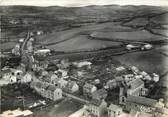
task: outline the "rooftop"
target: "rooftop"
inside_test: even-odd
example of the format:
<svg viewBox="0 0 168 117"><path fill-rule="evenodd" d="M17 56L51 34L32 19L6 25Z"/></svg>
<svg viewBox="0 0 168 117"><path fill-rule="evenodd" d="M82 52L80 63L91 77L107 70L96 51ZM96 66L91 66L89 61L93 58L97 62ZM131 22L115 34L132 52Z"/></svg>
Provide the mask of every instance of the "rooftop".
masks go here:
<svg viewBox="0 0 168 117"><path fill-rule="evenodd" d="M96 100L92 100L91 99L90 104L92 104L96 106L100 106L101 105L101 101L94 99Z"/></svg>
<svg viewBox="0 0 168 117"><path fill-rule="evenodd" d="M16 110L12 110L14 111L9 110L4 112L1 114L0 113L0 117L12 117L25 116L31 115L34 113L29 110L25 110L23 111L18 109Z"/></svg>
<svg viewBox="0 0 168 117"><path fill-rule="evenodd" d="M101 95L107 94L107 91L104 89L100 89L94 92L93 93L93 94L103 96Z"/></svg>
<svg viewBox="0 0 168 117"><path fill-rule="evenodd" d="M47 88L47 90L54 91L56 90L56 87L52 85L49 85Z"/></svg>
<svg viewBox="0 0 168 117"><path fill-rule="evenodd" d="M117 105L111 104L109 104L111 105L107 108L111 110L116 110L122 108Z"/></svg>
<svg viewBox="0 0 168 117"><path fill-rule="evenodd" d="M127 98L127 102L130 102L139 104L148 106L152 107L156 107L155 106L157 102L158 101L150 98L148 98L139 96L135 96L129 95Z"/></svg>
<svg viewBox="0 0 168 117"><path fill-rule="evenodd" d="M144 82L140 79L136 79L134 80L129 82L128 85L131 86L132 89L136 88L144 84Z"/></svg>
<svg viewBox="0 0 168 117"><path fill-rule="evenodd" d="M84 88L91 89L95 86L89 83L86 83L84 86Z"/></svg>

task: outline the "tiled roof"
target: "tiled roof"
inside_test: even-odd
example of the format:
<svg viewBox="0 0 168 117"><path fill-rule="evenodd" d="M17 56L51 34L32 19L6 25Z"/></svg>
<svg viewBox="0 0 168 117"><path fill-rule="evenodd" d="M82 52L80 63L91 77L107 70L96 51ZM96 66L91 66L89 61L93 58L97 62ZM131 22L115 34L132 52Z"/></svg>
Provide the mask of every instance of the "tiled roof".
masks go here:
<svg viewBox="0 0 168 117"><path fill-rule="evenodd" d="M54 91L56 90L56 87L52 85L49 85L47 88L47 90Z"/></svg>
<svg viewBox="0 0 168 117"><path fill-rule="evenodd" d="M136 79L134 80L129 82L128 85L131 86L132 89L138 88L140 86L144 84L144 82L140 79Z"/></svg>
<svg viewBox="0 0 168 117"><path fill-rule="evenodd" d="M71 89L76 83L77 82L72 81L70 81L68 82L66 87Z"/></svg>
<svg viewBox="0 0 168 117"><path fill-rule="evenodd" d="M1 73L10 73L11 71L11 69L6 69L1 71L3 72Z"/></svg>
<svg viewBox="0 0 168 117"><path fill-rule="evenodd" d="M153 107L156 105L157 101L158 100L156 100L149 98L138 96L133 96L129 95L127 98L127 102L130 102L139 104L148 106Z"/></svg>
<svg viewBox="0 0 168 117"><path fill-rule="evenodd" d="M95 86L94 85L87 83L86 83L83 88L91 89Z"/></svg>
<svg viewBox="0 0 168 117"><path fill-rule="evenodd" d="M116 111L114 110L116 110L120 108L122 108L117 105L111 104L110 105L108 108L108 109Z"/></svg>
<svg viewBox="0 0 168 117"><path fill-rule="evenodd" d="M100 89L98 90L94 92L93 91L93 96L95 94L96 95L100 95L101 96L107 94L107 91L104 89Z"/></svg>
<svg viewBox="0 0 168 117"><path fill-rule="evenodd" d="M102 102L103 101L97 100L92 100L91 99L90 104L92 104L96 106L100 106Z"/></svg>

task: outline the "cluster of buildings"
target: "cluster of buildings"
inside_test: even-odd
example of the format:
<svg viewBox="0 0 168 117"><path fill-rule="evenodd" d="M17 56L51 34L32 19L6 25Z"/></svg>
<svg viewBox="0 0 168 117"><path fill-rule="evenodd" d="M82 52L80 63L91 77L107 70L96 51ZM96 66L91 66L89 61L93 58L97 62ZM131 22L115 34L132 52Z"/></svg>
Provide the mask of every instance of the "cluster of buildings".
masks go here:
<svg viewBox="0 0 168 117"><path fill-rule="evenodd" d="M119 106L111 103L110 105L104 100L99 101L95 100L93 100L91 101L87 104L85 108L86 110L84 113L85 116L89 116L90 115L92 117L92 116L99 117L116 117L120 116L123 112L123 111L122 107Z"/></svg>
<svg viewBox="0 0 168 117"><path fill-rule="evenodd" d="M131 117L139 117L141 114L150 115L151 117L156 116L168 116L168 110L165 106L163 99L157 100L145 97L148 95L149 89L145 88L145 81L159 82L159 77L156 73L152 74L154 76L151 76L145 72L141 72L135 67L130 68L133 72L133 74L129 74L118 77L111 81L106 83L105 89L110 89L111 91L117 89L119 89L117 103L114 104L114 102L110 103L107 101L106 103L105 100L107 95L106 91L102 91L104 90L102 89L96 91L99 92L101 98L96 98L96 94L92 98L92 100L87 106L86 111L87 111L95 116L99 117L104 116L106 115L102 113L104 113L108 114L108 117L118 117L123 111L130 112L130 114L132 114ZM124 70L124 67L119 67L116 69L120 71ZM91 93L95 94L95 92ZM135 111L132 113L131 112Z"/></svg>
<svg viewBox="0 0 168 117"><path fill-rule="evenodd" d="M81 76L84 78L86 72L81 70L83 69L92 70L92 63L87 61L77 62L73 62L71 63L66 61L62 61L57 65L58 69L52 72L48 72L43 69L43 72L39 73L43 76L39 76L36 80L32 81L31 86L34 89L42 96L55 101L62 98L62 94L65 93L71 94L77 96L75 92L82 92L83 98L89 101L86 105L86 111L89 115L93 115L99 117L106 115L109 117L116 117L120 115L125 111L130 112L135 111L140 113L138 114L143 114L140 112L144 112L150 114L157 111L161 115L167 114L167 110L164 105L163 101L146 98L149 92L149 89L145 87L146 81L153 83L159 82L159 76L154 73L151 75L143 71L141 71L137 68L133 66L134 67L127 68L123 66L116 67L115 71L122 74L116 75L114 79L109 80L100 88L95 85L95 79L91 81L81 82L83 81L77 78ZM109 99L109 93L114 93L112 92L117 90L117 98L116 102L108 101L107 96ZM73 65L77 71L82 71L83 73L76 75L69 73L69 66ZM50 88L51 86L53 90L51 92ZM96 80L99 85L100 81ZM113 98L113 96L110 97Z"/></svg>
<svg viewBox="0 0 168 117"><path fill-rule="evenodd" d="M32 82L30 86L31 88L35 89L36 92L43 97L45 97L46 98L54 101L62 99L62 90L60 88L53 86L55 85L50 85L40 82Z"/></svg>
<svg viewBox="0 0 168 117"><path fill-rule="evenodd" d="M1 85L13 84L16 83L30 83L32 81L33 77L36 77L32 74L34 73L28 72L24 72L24 70L22 69L20 69L18 68L19 69L15 68L17 69L11 68L5 68L1 69L1 77L0 81L3 83Z"/></svg>
<svg viewBox="0 0 168 117"><path fill-rule="evenodd" d="M32 58L31 72L26 71L24 67L14 69L12 68L2 69L2 78L10 83L26 83L30 84L30 88L34 89L38 94L45 98L50 100L55 101L59 100L63 98L64 94L68 94L87 100L85 115L89 115L98 117L102 117L106 116L111 117L116 117L120 116L124 112L129 112L133 115L140 114L143 112L153 116L153 113L160 115L164 115L168 116L168 109L166 108L162 99L158 100L151 99L146 97L150 91L148 87L145 86L146 82L153 84L157 83L159 80L159 76L155 73L150 75L144 71L140 71L137 67L131 66L133 67L117 66L111 65L111 63L105 63L101 64L98 61L97 66L90 61L84 60L86 61L70 62L67 60L60 60L51 65L48 61L39 61L35 60L33 56L28 56ZM27 42L26 46L28 53L32 53L35 55L48 55L51 51L48 49L34 50L33 46L34 38L31 37ZM13 55L20 55L21 44L25 41L23 39L18 41L21 43L16 45L12 51ZM41 32L36 33L41 36L42 32ZM33 36L33 32L29 35ZM113 97L116 99L112 101ZM24 113L22 116L24 117Z"/></svg>

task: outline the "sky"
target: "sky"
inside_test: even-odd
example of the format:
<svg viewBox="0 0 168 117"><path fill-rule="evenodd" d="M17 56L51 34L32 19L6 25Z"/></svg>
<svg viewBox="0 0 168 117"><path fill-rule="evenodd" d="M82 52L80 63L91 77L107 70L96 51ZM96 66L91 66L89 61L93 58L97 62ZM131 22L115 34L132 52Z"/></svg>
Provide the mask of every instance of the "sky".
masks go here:
<svg viewBox="0 0 168 117"><path fill-rule="evenodd" d="M42 7L49 6L57 6L74 7L78 7L92 5L109 5L113 4L124 5L144 5L161 6L168 6L168 0L0 0L0 5L23 5L40 6L44 6Z"/></svg>

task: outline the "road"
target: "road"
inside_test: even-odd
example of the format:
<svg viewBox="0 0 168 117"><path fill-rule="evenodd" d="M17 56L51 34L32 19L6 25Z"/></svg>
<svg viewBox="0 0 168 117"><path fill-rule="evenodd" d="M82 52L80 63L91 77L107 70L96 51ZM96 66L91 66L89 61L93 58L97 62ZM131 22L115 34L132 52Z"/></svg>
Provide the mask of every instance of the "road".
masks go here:
<svg viewBox="0 0 168 117"><path fill-rule="evenodd" d="M22 44L21 47L21 53L22 55L25 54L25 51L28 40L29 42L30 36L30 32L28 32L26 38Z"/></svg>
<svg viewBox="0 0 168 117"><path fill-rule="evenodd" d="M31 59L32 61L32 57L29 53L25 52L27 51L27 42L29 41L30 37L30 32L28 32L26 37L24 41L21 46L21 60L23 64L25 64L27 69L29 69L30 68L32 64L30 63L32 63Z"/></svg>
<svg viewBox="0 0 168 117"><path fill-rule="evenodd" d="M78 97L68 93L64 92L63 91L63 96L65 96L73 99L85 104L88 103L89 103L89 101Z"/></svg>

